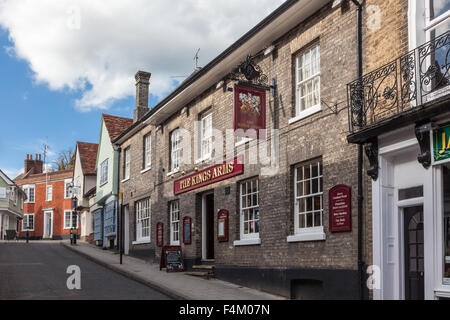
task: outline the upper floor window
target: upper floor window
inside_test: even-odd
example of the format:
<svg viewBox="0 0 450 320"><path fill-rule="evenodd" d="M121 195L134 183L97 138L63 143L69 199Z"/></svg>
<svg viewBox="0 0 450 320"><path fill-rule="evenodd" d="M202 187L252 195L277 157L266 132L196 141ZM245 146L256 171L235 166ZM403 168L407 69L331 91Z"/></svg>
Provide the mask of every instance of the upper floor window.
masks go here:
<svg viewBox="0 0 450 320"><path fill-rule="evenodd" d="M144 169L148 169L151 168L151 155L152 139L151 134L147 134L144 138Z"/></svg>
<svg viewBox="0 0 450 320"><path fill-rule="evenodd" d="M26 213L28 214L24 214L24 216L22 222L22 231L34 231L34 213Z"/></svg>
<svg viewBox="0 0 450 320"><path fill-rule="evenodd" d="M207 113L209 114L206 114L201 117L200 126L200 140L201 146L200 153L201 151L200 158L203 160L209 159L211 157L212 153L212 113Z"/></svg>
<svg viewBox="0 0 450 320"><path fill-rule="evenodd" d="M71 198L72 196L72 180L70 179L66 180L65 181L65 199Z"/></svg>
<svg viewBox="0 0 450 320"><path fill-rule="evenodd" d="M181 153L181 149L180 136L179 129L173 130L170 136L170 144L171 150L170 148L171 158L171 171L178 171L180 167Z"/></svg>
<svg viewBox="0 0 450 320"><path fill-rule="evenodd" d="M300 52L296 57L296 111L295 118L302 118L321 110L320 99L320 47L319 43L317 43Z"/></svg>
<svg viewBox="0 0 450 320"><path fill-rule="evenodd" d="M102 185L108 182L108 159L107 159L101 163L100 168L100 185Z"/></svg>
<svg viewBox="0 0 450 320"><path fill-rule="evenodd" d="M447 0L423 0L426 1L426 15L425 30L427 33L426 37L426 41L431 41L443 34L449 30L450 22L450 2Z"/></svg>
<svg viewBox="0 0 450 320"><path fill-rule="evenodd" d="M25 186L23 190L27 197L27 201L26 199L25 203L34 203L35 201L35 187L34 185L32 186Z"/></svg>
<svg viewBox="0 0 450 320"><path fill-rule="evenodd" d="M130 178L130 169L131 161L130 156L130 148L126 148L124 152L124 179L126 180Z"/></svg>
<svg viewBox="0 0 450 320"><path fill-rule="evenodd" d="M47 185L46 190L46 201L52 201L52 185Z"/></svg>

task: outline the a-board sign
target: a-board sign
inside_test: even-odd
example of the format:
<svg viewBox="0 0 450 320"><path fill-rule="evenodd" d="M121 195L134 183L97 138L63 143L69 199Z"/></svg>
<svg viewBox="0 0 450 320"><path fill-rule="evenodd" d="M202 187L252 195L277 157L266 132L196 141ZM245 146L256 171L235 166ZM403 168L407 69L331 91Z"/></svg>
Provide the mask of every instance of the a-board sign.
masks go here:
<svg viewBox="0 0 450 320"><path fill-rule="evenodd" d="M189 245L192 243L192 239L191 235L192 231L192 218L188 217L184 217L186 218L183 218L183 243L187 245Z"/></svg>
<svg viewBox="0 0 450 320"><path fill-rule="evenodd" d="M181 246L164 246L161 253L160 268L161 271L165 267L167 272L180 272L184 271L184 262L182 250Z"/></svg>

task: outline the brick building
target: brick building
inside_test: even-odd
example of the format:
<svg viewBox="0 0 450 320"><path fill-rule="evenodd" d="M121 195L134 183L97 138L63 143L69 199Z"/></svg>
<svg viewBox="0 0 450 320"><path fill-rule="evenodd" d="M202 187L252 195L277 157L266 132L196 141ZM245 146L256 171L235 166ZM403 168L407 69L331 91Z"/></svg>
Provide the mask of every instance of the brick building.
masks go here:
<svg viewBox="0 0 450 320"><path fill-rule="evenodd" d="M27 195L27 199L24 204L24 219L20 222L19 229L19 237L24 238L28 229L31 239L54 239L56 240L69 238L71 228L79 228L79 223L76 215L72 210L72 202L70 188L72 182L73 170L59 171L43 173L43 162L40 155L36 155L34 160L32 155L27 155L25 162L24 173L13 180Z"/></svg>
<svg viewBox="0 0 450 320"><path fill-rule="evenodd" d="M364 63L365 71L362 78L349 83L350 131L348 142L365 146L368 157L368 173L372 181L368 198L367 216L372 215L373 227L373 264L378 267L379 285L373 292L374 299L450 299L450 180L450 144L448 140L450 133L450 65L448 60L450 45L450 2L443 0L391 0L385 1L367 0L366 5L369 13L366 17L363 30Z"/></svg>
<svg viewBox="0 0 450 320"><path fill-rule="evenodd" d="M356 10L352 5L333 6L333 1L287 1L260 23L203 68L199 68L154 108L148 110L149 73L141 72L136 73L136 107L133 124L112 142L121 148L119 173L120 189L123 194L125 252L153 260L159 259L162 245L181 245L188 270L195 265L214 264L216 277L293 298L341 298L358 299L361 285L358 262L357 175L357 148L346 140L349 126L346 104L346 84L357 76L356 44ZM265 120L266 133L256 136L249 130L246 137L237 137L234 131L234 92L245 87L265 92L260 98L266 99ZM339 185L351 193L337 193L348 200L344 232L335 229L336 217L329 210L329 191ZM361 229L364 237L362 256L367 263L371 264L371 218L366 216Z"/></svg>

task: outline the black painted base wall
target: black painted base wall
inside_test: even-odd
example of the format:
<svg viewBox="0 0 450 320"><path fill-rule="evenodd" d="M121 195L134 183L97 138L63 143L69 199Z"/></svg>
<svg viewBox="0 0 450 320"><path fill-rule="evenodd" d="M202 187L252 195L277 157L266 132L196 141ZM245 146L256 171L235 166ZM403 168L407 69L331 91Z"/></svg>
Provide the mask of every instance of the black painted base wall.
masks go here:
<svg viewBox="0 0 450 320"><path fill-rule="evenodd" d="M292 299L311 299L334 300L355 300L359 299L358 292L359 283L357 270L317 269L287 268L265 268L245 267L223 266L215 266L215 273L216 278L244 286L260 290Z"/></svg>

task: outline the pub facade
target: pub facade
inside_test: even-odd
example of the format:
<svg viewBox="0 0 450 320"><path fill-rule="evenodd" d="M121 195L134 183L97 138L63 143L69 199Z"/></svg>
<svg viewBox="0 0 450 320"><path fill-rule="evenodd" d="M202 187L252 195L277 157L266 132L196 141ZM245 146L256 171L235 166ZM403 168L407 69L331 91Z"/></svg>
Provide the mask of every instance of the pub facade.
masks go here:
<svg viewBox="0 0 450 320"><path fill-rule="evenodd" d="M136 74L136 105L133 124L112 142L120 149L119 192L123 193L124 253L159 261L163 246L181 246L186 269L196 266L214 265L214 277L295 299L359 299L362 289L360 254L367 265L371 265L371 219L366 216L358 227L357 206L357 147L346 140L349 126L346 104L347 92L345 84L356 78L356 11L354 6L333 6L333 1L287 1L270 15L203 68L199 68L155 107L148 109L148 93L151 75L141 71ZM371 183L369 178L364 178L364 185ZM357 245L361 236L362 246Z"/></svg>

